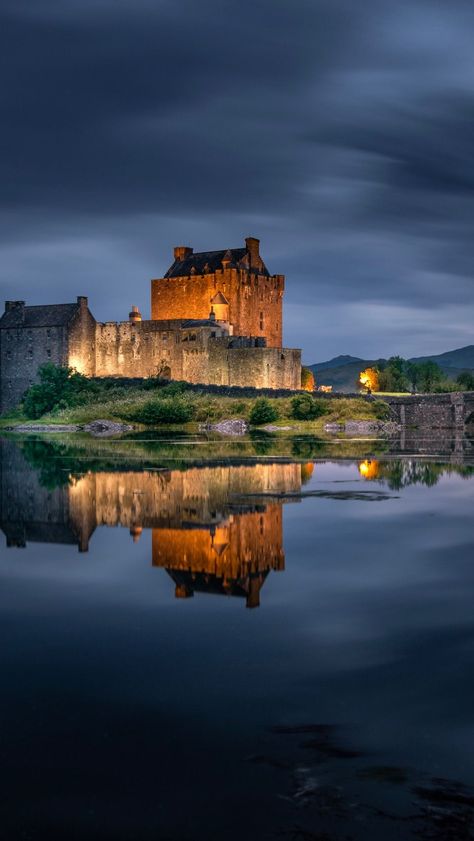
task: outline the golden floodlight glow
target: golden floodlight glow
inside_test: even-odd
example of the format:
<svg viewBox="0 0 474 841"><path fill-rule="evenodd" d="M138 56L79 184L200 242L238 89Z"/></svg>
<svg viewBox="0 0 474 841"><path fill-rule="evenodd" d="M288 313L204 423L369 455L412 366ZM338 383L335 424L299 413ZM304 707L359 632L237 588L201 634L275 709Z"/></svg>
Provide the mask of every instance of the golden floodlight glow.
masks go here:
<svg viewBox="0 0 474 841"><path fill-rule="evenodd" d="M358 465L359 472L362 477L367 480L372 480L377 478L379 473L379 460L364 460Z"/></svg>
<svg viewBox="0 0 474 841"><path fill-rule="evenodd" d="M359 373L359 383L364 387L373 391L379 391L379 382L378 371L373 368L368 368Z"/></svg>
<svg viewBox="0 0 474 841"><path fill-rule="evenodd" d="M69 358L68 364L71 369L75 372L82 374L84 373L84 365L82 360L77 357L73 356Z"/></svg>

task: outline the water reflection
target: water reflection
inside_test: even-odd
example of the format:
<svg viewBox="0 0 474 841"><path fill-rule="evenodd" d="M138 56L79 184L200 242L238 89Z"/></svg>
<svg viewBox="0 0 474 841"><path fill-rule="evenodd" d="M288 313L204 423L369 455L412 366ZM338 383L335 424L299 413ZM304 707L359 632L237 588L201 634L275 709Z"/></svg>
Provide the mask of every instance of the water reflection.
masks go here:
<svg viewBox="0 0 474 841"><path fill-rule="evenodd" d="M1 557L0 612L4 645L0 648L3 779L3 838L172 840L206 837L211 841L271 838L338 839L397 841L401 838L464 839L472 837L474 823L473 698L472 665L474 654L472 535L472 463L450 450L442 459L434 453L401 454L390 441L327 445L308 435L298 440L265 440L271 451L256 453L256 439L227 442L144 440L3 441L0 451L0 523L10 547ZM220 599L188 598L202 592L222 595ZM256 606L261 596L264 610L247 612L243 605Z"/></svg>
<svg viewBox="0 0 474 841"><path fill-rule="evenodd" d="M1 522L8 547L23 547L30 542L77 544L79 552L87 552L91 538L98 527L126 527L133 542L138 542L144 529L152 530L152 566L164 569L174 582L176 598L185 599L201 592L242 597L250 608L260 604L260 591L270 571L282 571L285 567L283 544L283 505L306 497L363 500L387 500L386 493L368 493L357 488L322 490L315 487L303 492L303 486L312 480L315 462L273 462L233 465L207 465L185 470L181 468L125 469L103 470L103 458L90 463L80 459L73 446L27 440L21 447L12 441L2 441ZM412 459L392 459L366 458L356 462L361 478L395 490L416 483L433 486L447 470L470 476L474 468L464 465L443 464Z"/></svg>
<svg viewBox="0 0 474 841"><path fill-rule="evenodd" d="M175 583L176 598L190 598L196 591L244 597L249 608L259 606L260 591L269 572L284 570L282 510L283 500L263 504L247 502L246 497L268 493L299 493L303 483L311 477L313 464L281 463L193 468L187 471L163 469L136 471L87 471L82 475L63 470L62 483L53 488L41 471L31 467L20 448L10 442L3 442L2 457L1 527L5 534L8 547L23 547L30 542L77 544L79 552L87 552L92 535L98 527L127 527L133 543L139 540L144 528L152 531L152 566L165 569Z"/></svg>
<svg viewBox="0 0 474 841"><path fill-rule="evenodd" d="M359 462L358 468L361 476L365 481L377 481L381 484L385 484L391 489L399 490L410 485L420 484L430 487L436 485L443 475L453 474L468 478L474 475L474 466L467 464L445 464L437 462L417 460L413 458L395 459L388 461L367 458Z"/></svg>

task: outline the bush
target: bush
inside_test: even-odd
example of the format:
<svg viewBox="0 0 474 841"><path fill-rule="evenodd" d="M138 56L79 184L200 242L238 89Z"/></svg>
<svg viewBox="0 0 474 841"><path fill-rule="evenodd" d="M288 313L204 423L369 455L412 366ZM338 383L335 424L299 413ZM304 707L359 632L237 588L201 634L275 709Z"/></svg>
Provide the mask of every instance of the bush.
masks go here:
<svg viewBox="0 0 474 841"><path fill-rule="evenodd" d="M329 409L325 401L323 400L315 400L309 393L296 396L291 400L291 413L293 418L300 420L311 420L328 413Z"/></svg>
<svg viewBox="0 0 474 841"><path fill-rule="evenodd" d="M80 405L90 400L92 396L98 394L99 388L95 382L67 367L57 366L51 363L46 363L39 368L39 383L30 387L26 393L23 402L24 413L28 418L36 419L49 412Z"/></svg>
<svg viewBox="0 0 474 841"><path fill-rule="evenodd" d="M279 415L277 408L266 398L260 398L255 401L249 415L249 420L250 424L256 426L272 422L278 419Z"/></svg>
<svg viewBox="0 0 474 841"><path fill-rule="evenodd" d="M474 391L474 373L468 372L470 371L465 371L460 374L457 378L457 385L461 387L462 390L470 391Z"/></svg>
<svg viewBox="0 0 474 841"><path fill-rule="evenodd" d="M387 403L381 400L375 400L372 404L372 409L375 416L378 420L387 420L390 416L390 408Z"/></svg>
<svg viewBox="0 0 474 841"><path fill-rule="evenodd" d="M193 405L183 400L165 398L146 402L137 409L133 411L130 419L140 423L153 425L166 424L179 424L189 422L193 416Z"/></svg>

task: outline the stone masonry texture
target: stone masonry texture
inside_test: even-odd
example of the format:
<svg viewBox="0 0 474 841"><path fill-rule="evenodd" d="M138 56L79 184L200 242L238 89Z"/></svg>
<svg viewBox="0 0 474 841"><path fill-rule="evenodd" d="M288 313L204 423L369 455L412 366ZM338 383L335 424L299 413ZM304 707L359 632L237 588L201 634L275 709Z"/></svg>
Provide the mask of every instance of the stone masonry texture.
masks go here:
<svg viewBox="0 0 474 841"><path fill-rule="evenodd" d="M163 278L151 281L151 320L143 320L137 308L132 308L128 321L97 323L89 308L87 298L79 296L76 303L28 307L23 300L6 302L4 315L0 318L0 407L3 412L16 406L30 385L38 381L38 369L43 364L67 365L88 376L139 378L157 376L172 380L184 380L194 384L292 391L300 389L301 380L301 350L282 348L282 304L285 278L281 275L270 275L259 253L259 240L248 237L243 248L194 253L190 247L179 246L174 249L174 261Z"/></svg>

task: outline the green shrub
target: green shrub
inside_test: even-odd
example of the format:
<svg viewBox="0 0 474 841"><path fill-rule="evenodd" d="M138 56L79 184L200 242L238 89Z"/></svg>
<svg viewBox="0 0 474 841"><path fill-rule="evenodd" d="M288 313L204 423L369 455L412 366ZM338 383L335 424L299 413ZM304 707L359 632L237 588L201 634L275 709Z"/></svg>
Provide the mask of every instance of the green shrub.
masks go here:
<svg viewBox="0 0 474 841"><path fill-rule="evenodd" d="M309 394L296 395L291 401L291 414L293 418L300 420L311 420L328 413L329 409L325 400L316 400Z"/></svg>
<svg viewBox="0 0 474 841"><path fill-rule="evenodd" d="M26 393L23 402L24 413L28 418L36 419L48 412L54 412L62 409L80 405L88 401L98 393L99 389L97 384L83 375L68 367L56 366L51 363L46 363L39 368L39 383L30 387Z"/></svg>
<svg viewBox="0 0 474 841"><path fill-rule="evenodd" d="M474 391L474 373L467 371L463 371L457 378L457 385L460 386L461 390L470 391Z"/></svg>
<svg viewBox="0 0 474 841"><path fill-rule="evenodd" d="M273 405L269 399L265 398L258 398L255 402L249 414L249 420L250 424L256 426L272 422L278 419L279 415L277 408Z"/></svg>
<svg viewBox="0 0 474 841"><path fill-rule="evenodd" d="M148 401L131 413L131 419L140 423L153 425L166 424L179 424L189 422L193 416L193 407L191 403L179 399L163 398Z"/></svg>
<svg viewBox="0 0 474 841"><path fill-rule="evenodd" d="M390 408L387 403L381 400L375 400L372 404L372 409L375 417L379 420L387 420L390 416Z"/></svg>

